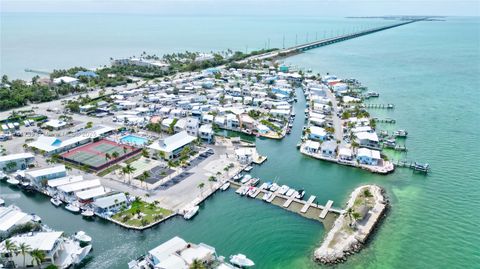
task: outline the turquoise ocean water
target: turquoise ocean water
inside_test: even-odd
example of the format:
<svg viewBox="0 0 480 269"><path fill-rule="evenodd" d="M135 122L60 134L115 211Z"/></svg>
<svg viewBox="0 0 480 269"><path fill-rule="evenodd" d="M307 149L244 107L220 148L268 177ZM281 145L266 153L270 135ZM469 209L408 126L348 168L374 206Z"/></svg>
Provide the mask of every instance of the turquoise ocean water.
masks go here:
<svg viewBox="0 0 480 269"><path fill-rule="evenodd" d="M420 22L314 50L289 58L285 61L321 73L329 72L340 76L357 78L372 90L380 93L379 103L394 103L397 107L392 111L371 110L372 114L381 117L391 117L397 120L396 126L379 125L380 129L406 129L410 132L406 144L409 150L406 156L392 156L431 163L433 171L427 177L401 168L389 176L373 175L364 171L322 162L301 156L295 147L301 133L304 102L301 98L295 107L297 116L292 134L282 141L257 140L258 150L269 157L264 165L254 168L252 173L264 179L278 178L279 182L305 189L320 201L334 200L337 207L342 206L353 189L362 183L374 183L385 187L392 202L391 212L366 249L338 268L476 268L480 262L480 234L477 227L480 220L480 153L478 128L480 120L480 23L479 18L447 18L446 22ZM173 17L110 15L40 15L2 14L1 49L1 72L14 77L28 77L23 68L51 69L75 65L94 66L106 63L109 57L127 56L145 51L157 54L181 50L207 50L262 48L270 37L271 47L280 47L285 33L287 46L295 43L295 33L299 43L306 41L306 32L312 38L362 27L390 23L382 20L352 20L339 18L279 17L212 17L195 17L191 18ZM178 217L146 232L127 231L109 223L99 221L88 222L61 209L52 208L48 200L38 195L28 197L0 184L0 196L30 212L38 213L53 228L71 233L81 229L94 236L94 253L85 268L126 268L127 262L175 235L179 235L192 242L204 242L216 247L218 253L225 256L240 252L252 258L259 268L320 268L311 261L312 252L324 235L324 229L319 223L264 203L238 197L232 192L218 193L203 205L199 215L189 223Z"/></svg>

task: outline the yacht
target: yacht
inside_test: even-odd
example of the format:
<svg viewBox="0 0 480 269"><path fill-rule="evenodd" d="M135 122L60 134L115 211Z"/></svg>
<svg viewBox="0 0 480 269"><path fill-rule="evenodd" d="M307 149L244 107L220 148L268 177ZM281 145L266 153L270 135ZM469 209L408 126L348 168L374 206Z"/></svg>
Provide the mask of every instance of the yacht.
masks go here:
<svg viewBox="0 0 480 269"><path fill-rule="evenodd" d="M259 179L257 178L252 178L248 183L248 185L253 186L254 186L258 185L259 181Z"/></svg>
<svg viewBox="0 0 480 269"><path fill-rule="evenodd" d="M80 242L81 246L89 245L91 243L92 239L91 237L87 235L84 231L79 231L75 233L74 238L76 240L79 242Z"/></svg>
<svg viewBox="0 0 480 269"><path fill-rule="evenodd" d="M245 186L242 191L241 194L241 196L243 196L247 194L250 188L247 186Z"/></svg>
<svg viewBox="0 0 480 269"><path fill-rule="evenodd" d="M282 195L285 195L289 189L290 188L286 185L282 185L279 189L278 193Z"/></svg>
<svg viewBox="0 0 480 269"><path fill-rule="evenodd" d="M5 201L4 200L0 198L0 207L3 206L5 206Z"/></svg>
<svg viewBox="0 0 480 269"><path fill-rule="evenodd" d="M59 199L55 197L52 197L50 200L50 202L54 205L58 207L58 206L62 205L62 201Z"/></svg>
<svg viewBox="0 0 480 269"><path fill-rule="evenodd" d="M20 182L20 181L14 178L11 178L11 177L7 179L7 183L12 186L17 186Z"/></svg>
<svg viewBox="0 0 480 269"><path fill-rule="evenodd" d="M227 182L223 184L223 185L219 188L223 191L227 190L230 186L230 182Z"/></svg>
<svg viewBox="0 0 480 269"><path fill-rule="evenodd" d="M264 182L266 183L261 184L259 188L262 190L267 189L268 189L268 183Z"/></svg>
<svg viewBox="0 0 480 269"><path fill-rule="evenodd" d="M247 166L244 170L244 171L248 172L252 170L254 168L252 166Z"/></svg>
<svg viewBox="0 0 480 269"><path fill-rule="evenodd" d="M240 182L241 184L245 184L250 181L251 177L252 179L251 175L245 175Z"/></svg>
<svg viewBox="0 0 480 269"><path fill-rule="evenodd" d="M94 216L94 214L93 210L88 209L83 211L82 212L81 214L83 217L90 218Z"/></svg>
<svg viewBox="0 0 480 269"><path fill-rule="evenodd" d="M41 217L33 213L31 213L30 216L32 217L32 221L39 223L40 223L42 219L41 218Z"/></svg>
<svg viewBox="0 0 480 269"><path fill-rule="evenodd" d="M235 192L240 195L242 195L243 189L246 187L242 186L238 188Z"/></svg>
<svg viewBox="0 0 480 269"><path fill-rule="evenodd" d="M395 132L394 135L394 136L399 137L407 137L408 133L406 130L399 130Z"/></svg>
<svg viewBox="0 0 480 269"><path fill-rule="evenodd" d="M304 195L305 195L305 191L303 190L299 190L296 195L295 198L300 200L303 199Z"/></svg>
<svg viewBox="0 0 480 269"><path fill-rule="evenodd" d="M66 209L71 212L76 213L80 212L80 208L77 206L73 204L70 203L66 205L65 208Z"/></svg>
<svg viewBox="0 0 480 269"><path fill-rule="evenodd" d="M290 197L291 196L296 192L296 190L292 188L290 188L285 194L285 195Z"/></svg>
<svg viewBox="0 0 480 269"><path fill-rule="evenodd" d="M256 187L250 187L248 192L248 196L252 198L255 198L254 194L256 193L257 189Z"/></svg>
<svg viewBox="0 0 480 269"><path fill-rule="evenodd" d="M195 206L193 207L187 211L184 215L184 219L188 220L192 218L192 217L196 215L199 209L199 206Z"/></svg>
<svg viewBox="0 0 480 269"><path fill-rule="evenodd" d="M255 265L253 261L249 259L243 254L238 254L230 256L230 263L241 268L246 267L251 267Z"/></svg>
<svg viewBox="0 0 480 269"><path fill-rule="evenodd" d="M233 179L234 181L238 181L244 176L242 174L238 174L234 176Z"/></svg>
<svg viewBox="0 0 480 269"><path fill-rule="evenodd" d="M270 192L265 193L262 198L263 201L268 201L273 194L273 192L272 192L268 191Z"/></svg>
<svg viewBox="0 0 480 269"><path fill-rule="evenodd" d="M274 183L270 186L269 190L272 192L274 192L278 190L279 189L279 185L275 183Z"/></svg>

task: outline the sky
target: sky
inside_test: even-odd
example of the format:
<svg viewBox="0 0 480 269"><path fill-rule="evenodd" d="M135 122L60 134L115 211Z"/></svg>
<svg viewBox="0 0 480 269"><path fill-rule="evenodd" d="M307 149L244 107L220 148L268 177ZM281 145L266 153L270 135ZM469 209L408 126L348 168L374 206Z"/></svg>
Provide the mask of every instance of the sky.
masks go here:
<svg viewBox="0 0 480 269"><path fill-rule="evenodd" d="M173 15L276 15L335 16L372 16L395 15L427 15L450 16L480 16L480 0L354 0L0 0L0 12L29 12L94 13L145 13Z"/></svg>

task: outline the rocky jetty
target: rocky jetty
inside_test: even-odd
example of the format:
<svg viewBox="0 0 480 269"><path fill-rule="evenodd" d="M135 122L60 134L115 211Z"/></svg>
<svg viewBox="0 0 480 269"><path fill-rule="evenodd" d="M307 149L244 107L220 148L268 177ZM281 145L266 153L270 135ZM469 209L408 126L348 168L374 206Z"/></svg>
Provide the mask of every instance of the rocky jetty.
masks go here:
<svg viewBox="0 0 480 269"><path fill-rule="evenodd" d="M357 188L353 191L347 203L344 213L340 215L334 223L332 228L325 237L321 245L314 253L314 259L318 262L324 264L335 264L345 262L348 256L360 251L364 245L368 237L382 218L388 206L388 201L385 197L384 191L381 187L374 185L365 185Z"/></svg>

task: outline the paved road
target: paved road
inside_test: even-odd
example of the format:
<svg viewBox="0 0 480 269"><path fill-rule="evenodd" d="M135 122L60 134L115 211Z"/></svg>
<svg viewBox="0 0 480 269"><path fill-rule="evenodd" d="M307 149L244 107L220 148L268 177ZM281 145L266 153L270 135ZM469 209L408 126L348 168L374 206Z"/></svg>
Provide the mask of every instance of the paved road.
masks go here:
<svg viewBox="0 0 480 269"><path fill-rule="evenodd" d="M328 97L332 103L332 116L333 126L335 130L335 139L341 141L342 145L343 143L343 130L342 123L341 119L337 116L339 110L337 101L334 94L329 90L326 91Z"/></svg>

